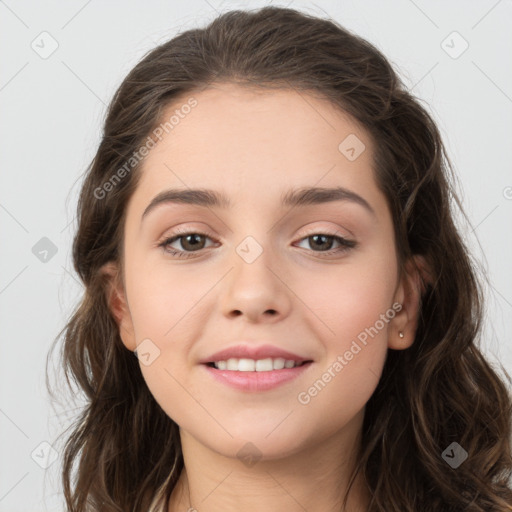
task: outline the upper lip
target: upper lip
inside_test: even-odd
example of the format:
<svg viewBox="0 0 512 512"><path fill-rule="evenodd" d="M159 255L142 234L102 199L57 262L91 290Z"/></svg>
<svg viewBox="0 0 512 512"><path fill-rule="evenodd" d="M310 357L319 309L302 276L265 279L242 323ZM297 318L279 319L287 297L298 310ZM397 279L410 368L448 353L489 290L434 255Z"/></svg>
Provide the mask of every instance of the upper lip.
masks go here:
<svg viewBox="0 0 512 512"><path fill-rule="evenodd" d="M258 345L260 346L244 345L240 344L235 346L228 347L213 354L201 360L200 363L211 363L226 360L233 358L239 359L244 358L258 360L269 358L282 358L286 360L292 360L298 363L311 360L310 358L304 357L271 345Z"/></svg>

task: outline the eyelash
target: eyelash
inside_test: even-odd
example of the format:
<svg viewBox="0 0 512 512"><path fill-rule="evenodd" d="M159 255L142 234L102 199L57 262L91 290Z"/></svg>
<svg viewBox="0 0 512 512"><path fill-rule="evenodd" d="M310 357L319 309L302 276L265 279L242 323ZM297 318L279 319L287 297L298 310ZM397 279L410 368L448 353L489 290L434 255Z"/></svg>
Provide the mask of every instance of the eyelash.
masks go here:
<svg viewBox="0 0 512 512"><path fill-rule="evenodd" d="M166 248L168 245L188 235L194 234L215 240L212 234L198 231L182 229L178 229L172 234L174 236L165 238L157 247L161 247L164 252L170 254L172 257L185 258L195 257L192 254L201 252L204 248L197 251L184 251ZM322 235L331 238L340 243L342 247L336 249L332 249L328 251L311 251L319 253L319 257L329 257L335 254L345 253L354 248L359 244L356 242L333 234L314 231L307 233L298 241L302 241L314 235Z"/></svg>

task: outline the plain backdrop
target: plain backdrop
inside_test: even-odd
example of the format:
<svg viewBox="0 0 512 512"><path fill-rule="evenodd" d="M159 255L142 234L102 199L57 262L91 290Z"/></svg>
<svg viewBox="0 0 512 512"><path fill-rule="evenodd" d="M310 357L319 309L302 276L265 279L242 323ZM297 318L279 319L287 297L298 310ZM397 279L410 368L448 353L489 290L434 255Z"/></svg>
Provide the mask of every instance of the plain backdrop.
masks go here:
<svg viewBox="0 0 512 512"><path fill-rule="evenodd" d="M215 0L159 1L31 1L0 0L0 69L1 141L0 224L1 228L0 275L1 352L0 371L0 512L64 511L59 478L59 445L54 442L76 413L72 405L53 408L45 386L46 353L83 291L72 269L70 254L72 237L76 227L75 208L82 175L97 149L105 109L121 80L148 50L186 29L202 26L224 11L234 8L257 8L270 2L235 2ZM403 0L385 1L300 1L276 3L321 16L328 16L375 44L391 61L416 96L422 99L437 121L459 178L461 196L471 224L460 224L466 242L489 277L483 349L492 362L501 361L508 371L512 370L512 273L510 264L512 260L512 67L512 4L510 0L449 1Z"/></svg>

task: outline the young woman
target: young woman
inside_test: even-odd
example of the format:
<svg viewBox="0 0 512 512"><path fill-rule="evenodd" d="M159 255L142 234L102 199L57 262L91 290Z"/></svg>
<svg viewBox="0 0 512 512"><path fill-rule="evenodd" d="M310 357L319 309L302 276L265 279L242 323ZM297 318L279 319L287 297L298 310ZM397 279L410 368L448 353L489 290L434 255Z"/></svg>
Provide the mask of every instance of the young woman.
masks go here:
<svg viewBox="0 0 512 512"><path fill-rule="evenodd" d="M512 511L511 472L511 402L504 382L482 355L478 344L482 315L482 294L476 271L453 220L454 191L449 161L434 121L400 81L385 57L372 45L333 22L285 8L267 7L254 11L232 11L218 17L204 29L188 30L150 52L125 78L109 107L102 140L84 181L78 205L78 228L73 247L74 266L85 286L84 297L64 330L63 363L69 379L79 384L88 402L68 439L64 452L63 481L68 511L302 511L315 512Z"/></svg>

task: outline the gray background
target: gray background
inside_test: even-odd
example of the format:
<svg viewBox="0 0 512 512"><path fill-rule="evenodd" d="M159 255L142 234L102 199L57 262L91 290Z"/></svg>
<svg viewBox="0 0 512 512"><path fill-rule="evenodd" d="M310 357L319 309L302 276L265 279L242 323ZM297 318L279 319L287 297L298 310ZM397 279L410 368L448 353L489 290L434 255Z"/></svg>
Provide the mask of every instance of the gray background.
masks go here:
<svg viewBox="0 0 512 512"><path fill-rule="evenodd" d="M59 463L52 460L61 449L54 439L67 426L78 406L62 398L61 406L52 407L45 386L45 363L48 350L82 292L72 270L70 251L75 224L74 215L80 178L94 154L99 141L103 116L115 88L146 51L180 31L201 25L230 8L257 7L270 3L191 0L186 2L73 0L65 2L21 2L0 0L0 89L1 121L0 225L2 231L0 289L1 354L0 361L0 511L64 511L60 494ZM437 121L460 180L459 189L470 223L460 227L477 261L489 273L484 348L491 362L501 360L509 372L512 368L512 311L511 232L512 206L512 70L510 64L512 51L512 4L511 0L449 1L300 1L278 3L324 17L324 11L343 25L370 40L390 58L414 93L425 101Z"/></svg>

